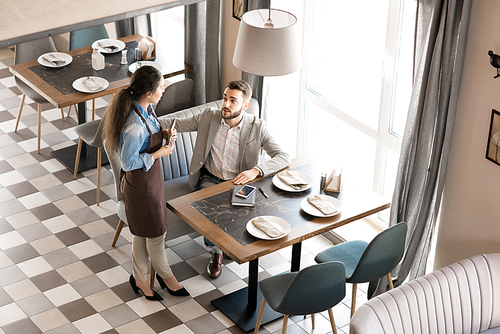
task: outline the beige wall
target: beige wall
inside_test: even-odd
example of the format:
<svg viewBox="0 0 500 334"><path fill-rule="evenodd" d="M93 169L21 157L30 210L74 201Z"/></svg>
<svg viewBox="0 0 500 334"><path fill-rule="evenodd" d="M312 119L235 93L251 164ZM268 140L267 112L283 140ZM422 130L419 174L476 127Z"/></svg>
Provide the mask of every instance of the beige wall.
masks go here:
<svg viewBox="0 0 500 334"><path fill-rule="evenodd" d="M500 78L492 79L497 71L489 64L488 49L500 55L500 1L496 0L473 1L466 56L457 115L442 205L440 224L436 248L434 267L438 268L473 255L492 252L500 252L500 167L485 159L485 155L492 108L500 111Z"/></svg>
<svg viewBox="0 0 500 334"><path fill-rule="evenodd" d="M235 67L232 62L240 21L232 17L232 0L222 0L223 6L222 10L223 10L221 22L221 40L220 47L221 69L221 91L226 86L229 81L241 79L241 71Z"/></svg>

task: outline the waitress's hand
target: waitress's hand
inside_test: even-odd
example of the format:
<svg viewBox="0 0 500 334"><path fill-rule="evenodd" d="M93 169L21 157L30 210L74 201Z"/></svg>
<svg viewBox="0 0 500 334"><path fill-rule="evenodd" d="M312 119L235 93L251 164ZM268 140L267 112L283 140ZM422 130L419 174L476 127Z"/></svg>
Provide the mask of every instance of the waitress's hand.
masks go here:
<svg viewBox="0 0 500 334"><path fill-rule="evenodd" d="M173 129L171 138L170 139L170 145L168 146L164 145L160 147L161 148L152 154L152 155L155 160L161 157L170 155L172 152L175 146L175 142L177 138L177 130ZM167 130L162 130L165 131L169 131Z"/></svg>
<svg viewBox="0 0 500 334"><path fill-rule="evenodd" d="M162 132L162 138L168 141L169 139L170 137L170 129L163 129ZM174 128L172 131L172 138L176 138L177 134L177 130ZM168 144L168 142L167 141L167 146ZM175 139L172 140L175 141Z"/></svg>

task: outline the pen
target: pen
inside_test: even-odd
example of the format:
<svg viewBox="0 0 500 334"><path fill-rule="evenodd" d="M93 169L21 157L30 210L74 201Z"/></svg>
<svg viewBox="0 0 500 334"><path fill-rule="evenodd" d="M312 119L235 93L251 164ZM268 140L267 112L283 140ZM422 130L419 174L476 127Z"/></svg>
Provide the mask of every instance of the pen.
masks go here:
<svg viewBox="0 0 500 334"><path fill-rule="evenodd" d="M265 198L269 198L267 194L263 189L259 187L260 192L264 195Z"/></svg>

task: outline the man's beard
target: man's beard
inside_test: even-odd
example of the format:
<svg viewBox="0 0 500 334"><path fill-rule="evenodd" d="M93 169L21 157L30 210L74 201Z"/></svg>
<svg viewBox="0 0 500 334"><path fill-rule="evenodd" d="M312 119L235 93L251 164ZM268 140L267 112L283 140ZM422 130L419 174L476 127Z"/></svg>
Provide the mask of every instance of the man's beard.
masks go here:
<svg viewBox="0 0 500 334"><path fill-rule="evenodd" d="M241 107L240 110L233 112L228 108L222 108L222 118L225 119L233 119L239 116L243 110L243 107ZM228 111L230 112L229 116L224 116L224 111Z"/></svg>

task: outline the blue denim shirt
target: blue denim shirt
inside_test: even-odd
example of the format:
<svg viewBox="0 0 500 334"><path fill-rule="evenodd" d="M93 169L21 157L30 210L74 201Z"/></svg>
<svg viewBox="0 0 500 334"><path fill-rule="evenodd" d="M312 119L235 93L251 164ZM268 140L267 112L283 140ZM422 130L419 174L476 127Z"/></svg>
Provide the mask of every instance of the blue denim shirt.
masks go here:
<svg viewBox="0 0 500 334"><path fill-rule="evenodd" d="M120 141L119 153L123 170L129 171L143 168L144 171L148 171L154 163L154 159L152 155L148 153L139 153L148 148L150 141L150 134L145 124L135 111L132 110L129 115L121 132ZM137 108L148 124L153 134L160 131L160 124L153 115L151 106L148 107L149 113L137 102L136 103Z"/></svg>

